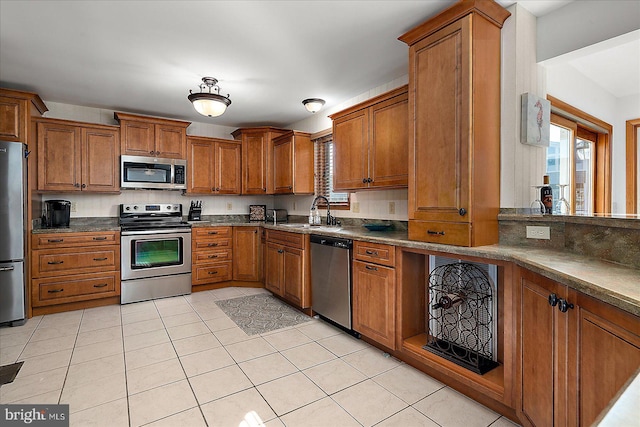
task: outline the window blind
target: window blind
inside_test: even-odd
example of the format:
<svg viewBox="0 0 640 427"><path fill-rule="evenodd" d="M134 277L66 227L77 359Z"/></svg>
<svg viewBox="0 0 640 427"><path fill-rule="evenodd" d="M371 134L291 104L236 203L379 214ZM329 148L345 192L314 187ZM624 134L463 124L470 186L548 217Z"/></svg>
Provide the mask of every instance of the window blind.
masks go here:
<svg viewBox="0 0 640 427"><path fill-rule="evenodd" d="M349 193L338 193L333 191L333 148L332 135L326 135L313 140L314 144L314 160L315 196L321 195L327 198L331 204L349 204Z"/></svg>

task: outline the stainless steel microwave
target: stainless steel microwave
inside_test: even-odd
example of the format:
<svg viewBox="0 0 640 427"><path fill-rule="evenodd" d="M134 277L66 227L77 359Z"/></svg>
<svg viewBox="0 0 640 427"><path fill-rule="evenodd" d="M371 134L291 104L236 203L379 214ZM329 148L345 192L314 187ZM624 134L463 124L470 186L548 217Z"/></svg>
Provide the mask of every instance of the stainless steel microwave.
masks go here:
<svg viewBox="0 0 640 427"><path fill-rule="evenodd" d="M125 155L121 155L121 188L142 189L154 189L175 190L186 189L186 161L181 159L174 159Z"/></svg>

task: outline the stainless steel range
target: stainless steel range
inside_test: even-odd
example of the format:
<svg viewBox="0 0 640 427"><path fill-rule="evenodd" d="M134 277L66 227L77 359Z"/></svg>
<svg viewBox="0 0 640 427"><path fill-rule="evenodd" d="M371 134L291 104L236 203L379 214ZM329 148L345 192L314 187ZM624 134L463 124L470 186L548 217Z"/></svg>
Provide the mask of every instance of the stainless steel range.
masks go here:
<svg viewBox="0 0 640 427"><path fill-rule="evenodd" d="M140 205L121 204L120 208L119 223L121 227L121 304L191 293L191 225L182 220L182 204L152 204Z"/></svg>

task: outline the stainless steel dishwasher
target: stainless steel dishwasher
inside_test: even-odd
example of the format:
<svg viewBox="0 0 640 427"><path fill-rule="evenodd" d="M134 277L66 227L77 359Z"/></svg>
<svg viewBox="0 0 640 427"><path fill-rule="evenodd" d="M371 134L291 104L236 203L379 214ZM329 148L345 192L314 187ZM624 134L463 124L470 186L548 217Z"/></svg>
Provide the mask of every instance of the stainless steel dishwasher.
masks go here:
<svg viewBox="0 0 640 427"><path fill-rule="evenodd" d="M353 245L353 240L317 235L310 235L311 249L312 309L320 316L350 331L352 330L351 301L351 253Z"/></svg>

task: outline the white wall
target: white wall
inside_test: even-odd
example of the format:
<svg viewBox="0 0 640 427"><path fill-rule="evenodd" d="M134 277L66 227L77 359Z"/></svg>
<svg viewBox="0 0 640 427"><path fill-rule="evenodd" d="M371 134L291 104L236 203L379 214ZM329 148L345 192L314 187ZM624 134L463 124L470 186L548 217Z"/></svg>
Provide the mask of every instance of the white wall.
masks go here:
<svg viewBox="0 0 640 427"><path fill-rule="evenodd" d="M534 185L541 185L545 167L546 152L544 148L522 144L520 138L521 93L532 93L543 98L544 92L540 71L535 58L536 34L536 17L518 4L514 4L507 9L512 13L504 25L502 31L502 73L501 116L501 173L500 206L504 208L516 208L529 207L535 193Z"/></svg>

